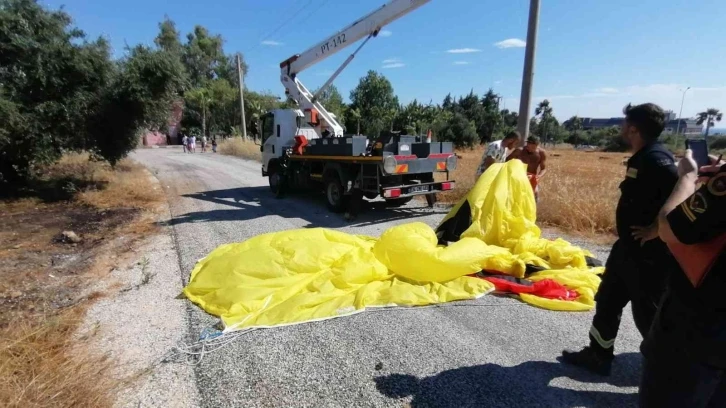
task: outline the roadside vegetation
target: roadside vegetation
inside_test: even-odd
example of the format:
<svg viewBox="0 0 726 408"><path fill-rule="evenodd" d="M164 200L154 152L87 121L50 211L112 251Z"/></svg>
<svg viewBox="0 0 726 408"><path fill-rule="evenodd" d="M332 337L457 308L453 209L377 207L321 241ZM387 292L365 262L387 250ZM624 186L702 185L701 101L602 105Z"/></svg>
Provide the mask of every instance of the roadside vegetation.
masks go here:
<svg viewBox="0 0 726 408"><path fill-rule="evenodd" d="M167 56L166 50L138 45L127 49L124 57L113 61L107 40L89 38L72 24L72 18L62 10L49 10L34 0L0 0L0 193L0 390L0 407L110 407L126 379L110 375L115 363L92 351L93 334L76 334L88 305L114 290L106 285L112 270L123 265L131 248L154 229L154 212L165 196L146 169L124 157L137 146L143 129L157 129L165 126L172 104L187 85L182 64Z"/></svg>
<svg viewBox="0 0 726 408"><path fill-rule="evenodd" d="M0 407L105 407L113 404L115 394L130 380L113 375L113 361L92 351L94 329L82 336L77 335L77 330L83 321L86 309L91 303L117 289L93 289L110 276L112 270L124 264L125 255L134 244L155 229L151 215L165 199L161 188L153 183L151 174L137 163L123 158L113 169L107 162L94 160L86 152L64 155L59 161L38 169L38 176L33 185L37 195L0 201L0 212L4 221L0 227Z"/></svg>
<svg viewBox="0 0 726 408"><path fill-rule="evenodd" d="M218 153L239 157L250 160L261 161L262 154L260 150L260 146L250 140L246 140L241 137L230 137L220 142L217 149Z"/></svg>

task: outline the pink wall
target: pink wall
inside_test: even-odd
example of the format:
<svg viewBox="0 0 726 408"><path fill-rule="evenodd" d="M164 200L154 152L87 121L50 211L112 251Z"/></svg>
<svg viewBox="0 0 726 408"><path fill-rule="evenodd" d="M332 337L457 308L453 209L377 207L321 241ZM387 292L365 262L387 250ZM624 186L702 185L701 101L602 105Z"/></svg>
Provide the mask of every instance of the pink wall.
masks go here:
<svg viewBox="0 0 726 408"><path fill-rule="evenodd" d="M167 124L169 132L172 138L171 143L173 145L177 144L176 137L181 123L183 108L183 101L175 101L172 107L170 117ZM153 131L149 131L141 136L141 142L143 146L156 146L167 145L166 136L164 133Z"/></svg>
<svg viewBox="0 0 726 408"><path fill-rule="evenodd" d="M144 136L143 134L142 142L144 146L167 145L166 137L165 134L157 132L147 132ZM173 139L172 142L173 145Z"/></svg>

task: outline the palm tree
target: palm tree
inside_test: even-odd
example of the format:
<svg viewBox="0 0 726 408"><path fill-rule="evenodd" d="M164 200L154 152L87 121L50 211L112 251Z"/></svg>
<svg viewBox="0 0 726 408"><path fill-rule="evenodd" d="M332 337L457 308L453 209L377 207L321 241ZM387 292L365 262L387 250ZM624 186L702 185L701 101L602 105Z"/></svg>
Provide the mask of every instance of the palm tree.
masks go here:
<svg viewBox="0 0 726 408"><path fill-rule="evenodd" d="M715 125L715 122L720 122L722 119L722 112L715 108L708 108L706 111L698 113L697 118L697 125L703 125L704 121L706 124L706 128L705 137L708 137L709 129Z"/></svg>
<svg viewBox="0 0 726 408"><path fill-rule="evenodd" d="M357 108L352 108L354 109L350 109L349 113L351 117L355 119L357 123L357 130L356 134L360 136L360 126L361 114L359 109Z"/></svg>
<svg viewBox="0 0 726 408"><path fill-rule="evenodd" d="M551 120L553 110L551 106L549 101L546 99L539 103L535 111L535 116L541 116L541 123L543 127L543 141L546 142L547 138L547 123Z"/></svg>
<svg viewBox="0 0 726 408"><path fill-rule="evenodd" d="M252 133L253 140L257 140L257 135L259 128L258 122L264 113L265 113L259 101L253 100L245 101L245 110L250 118L248 124L248 128L255 129Z"/></svg>

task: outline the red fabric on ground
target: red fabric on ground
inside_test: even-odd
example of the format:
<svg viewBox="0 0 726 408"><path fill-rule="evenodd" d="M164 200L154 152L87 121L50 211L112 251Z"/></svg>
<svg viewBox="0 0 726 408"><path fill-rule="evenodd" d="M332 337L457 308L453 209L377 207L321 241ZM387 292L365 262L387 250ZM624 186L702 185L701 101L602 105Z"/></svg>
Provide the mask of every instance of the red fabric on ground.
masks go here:
<svg viewBox="0 0 726 408"><path fill-rule="evenodd" d="M552 279L546 279L531 283L531 285L520 284L506 279L488 276L482 278L494 284L497 291L517 294L526 293L545 298L564 300L573 300L578 297L578 293L565 287Z"/></svg>

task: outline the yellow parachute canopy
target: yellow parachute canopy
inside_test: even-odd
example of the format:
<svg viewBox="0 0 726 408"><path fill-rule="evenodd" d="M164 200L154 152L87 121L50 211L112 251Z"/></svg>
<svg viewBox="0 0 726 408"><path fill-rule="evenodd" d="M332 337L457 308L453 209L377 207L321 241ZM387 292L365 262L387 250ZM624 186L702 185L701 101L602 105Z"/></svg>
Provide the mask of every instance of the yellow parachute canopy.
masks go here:
<svg viewBox="0 0 726 408"><path fill-rule="evenodd" d="M470 208L472 222L457 242L442 247L433 229L424 223L416 222L389 228L379 239L321 228L292 230L261 235L240 243L222 245L198 262L184 291L185 296L211 314L221 317L227 331L258 327L272 327L332 318L360 312L369 307L410 306L427 305L480 297L495 289L489 281L470 276L482 270L492 270L520 277L524 276L526 265L537 265L548 269L528 276L531 280L553 279L581 294L575 301L565 301L522 295L525 302L552 310L590 310L593 305L601 268L587 268L586 257L590 254L562 240L551 241L540 238L540 231L535 224L536 211L533 194L522 161L514 160L504 164L494 164L483 174L465 199L452 209L443 222L453 216L466 202Z"/></svg>

